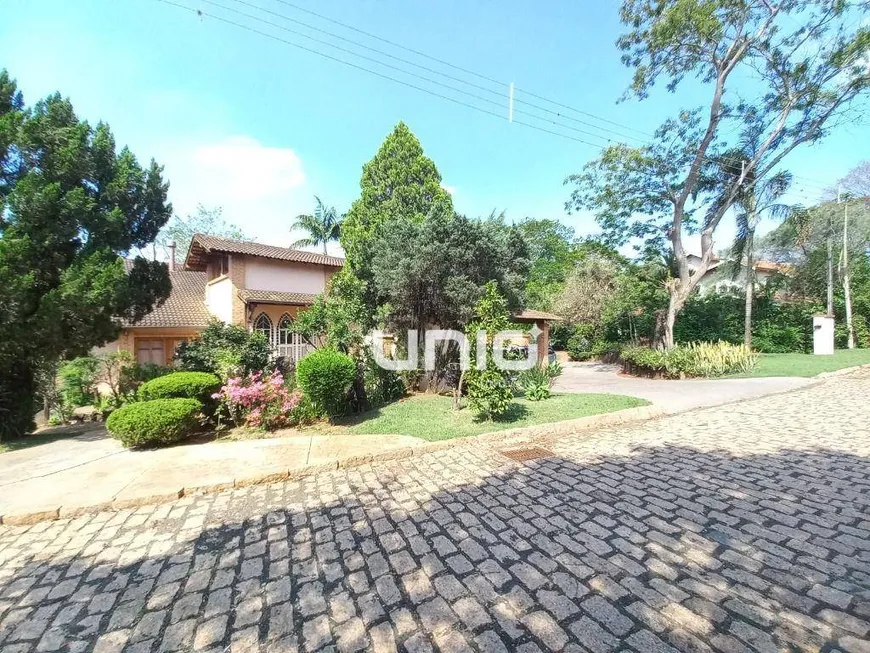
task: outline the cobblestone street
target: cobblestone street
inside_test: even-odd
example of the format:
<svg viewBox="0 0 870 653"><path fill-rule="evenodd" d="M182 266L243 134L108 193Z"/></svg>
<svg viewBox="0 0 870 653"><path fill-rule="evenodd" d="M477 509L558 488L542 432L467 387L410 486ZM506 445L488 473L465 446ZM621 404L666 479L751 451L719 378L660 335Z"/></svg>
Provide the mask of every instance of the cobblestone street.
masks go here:
<svg viewBox="0 0 870 653"><path fill-rule="evenodd" d="M865 372L789 393L546 442L548 456L519 463L508 459L491 444L476 443L416 457L324 473L298 481L255 486L158 505L0 530L0 649L5 653L37 651L137 652L156 651L499 651L772 652L797 650L870 653L870 373Z"/></svg>

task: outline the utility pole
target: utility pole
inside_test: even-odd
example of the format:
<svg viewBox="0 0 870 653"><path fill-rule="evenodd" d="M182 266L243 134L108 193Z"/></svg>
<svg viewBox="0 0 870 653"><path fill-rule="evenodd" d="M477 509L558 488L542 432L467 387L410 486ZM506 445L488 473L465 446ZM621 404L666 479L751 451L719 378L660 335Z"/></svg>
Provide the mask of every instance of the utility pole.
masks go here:
<svg viewBox="0 0 870 653"><path fill-rule="evenodd" d="M841 263L842 267L842 275L844 290L848 343L848 349L854 349L855 343L852 316L851 294L850 283L850 276L848 258L848 195L844 202L843 246ZM838 203L840 200L840 192L838 187Z"/></svg>
<svg viewBox="0 0 870 653"><path fill-rule="evenodd" d="M511 82L509 88L509 122L511 123L513 122L514 104L514 84L515 83Z"/></svg>
<svg viewBox="0 0 870 653"><path fill-rule="evenodd" d="M833 301L834 294L833 287L833 220L832 215L828 212L827 239L827 316L831 318L834 316Z"/></svg>
<svg viewBox="0 0 870 653"><path fill-rule="evenodd" d="M745 247L746 268L745 293L744 332L744 344L750 348L752 341L752 312L754 296L754 259L753 255L755 224L755 202L753 193L753 198L747 208L747 219L749 230ZM746 160L741 160L741 179L744 179Z"/></svg>

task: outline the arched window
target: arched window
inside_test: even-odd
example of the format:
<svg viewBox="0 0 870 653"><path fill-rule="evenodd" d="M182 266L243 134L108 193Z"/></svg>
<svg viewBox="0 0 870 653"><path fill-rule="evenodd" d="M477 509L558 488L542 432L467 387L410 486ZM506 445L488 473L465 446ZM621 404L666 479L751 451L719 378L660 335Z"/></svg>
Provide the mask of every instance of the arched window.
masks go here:
<svg viewBox="0 0 870 653"><path fill-rule="evenodd" d="M272 322L268 315L261 313L254 322L253 330L262 333L266 338L270 345L273 343L272 330Z"/></svg>
<svg viewBox="0 0 870 653"><path fill-rule="evenodd" d="M290 345L293 341L293 336L292 325L293 319L289 314L285 313L280 319L278 325L278 345Z"/></svg>

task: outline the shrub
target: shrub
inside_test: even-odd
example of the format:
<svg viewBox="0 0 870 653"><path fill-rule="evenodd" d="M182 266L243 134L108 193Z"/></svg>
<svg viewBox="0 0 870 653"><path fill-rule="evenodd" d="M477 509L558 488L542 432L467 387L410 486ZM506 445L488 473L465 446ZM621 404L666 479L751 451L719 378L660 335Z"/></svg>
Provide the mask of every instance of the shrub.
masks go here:
<svg viewBox="0 0 870 653"><path fill-rule="evenodd" d="M331 418L344 414L347 409L347 394L356 377L357 365L351 357L334 349L324 348L314 352L299 361L296 367L296 375L298 386L320 414Z"/></svg>
<svg viewBox="0 0 870 653"><path fill-rule="evenodd" d="M521 373L517 380L517 384L522 391L526 399L530 401L540 401L548 398L552 395L550 391L556 379L562 372L562 367L557 361L548 365L537 364L532 368Z"/></svg>
<svg viewBox="0 0 870 653"><path fill-rule="evenodd" d="M200 425L200 416L203 406L198 400L190 398L172 398L132 403L115 410L107 419L106 426L111 435L127 447L166 444L182 440L197 431Z"/></svg>
<svg viewBox="0 0 870 653"><path fill-rule="evenodd" d="M490 420L503 416L513 407L513 396L509 380L503 372L494 368L490 368L483 370L468 370L467 393L469 405L478 416Z"/></svg>
<svg viewBox="0 0 870 653"><path fill-rule="evenodd" d="M291 426L309 424L318 420L320 415L317 409L308 398L303 395L299 395L299 398L296 404L291 410L288 416L288 421Z"/></svg>
<svg viewBox="0 0 870 653"><path fill-rule="evenodd" d="M658 350L645 347L630 347L622 350L622 359L628 371L660 374L668 378L678 378L682 376L699 377L713 377L744 372L752 368L757 361L757 355L744 345L735 345L721 341L716 343L692 343L676 346L668 350Z"/></svg>
<svg viewBox="0 0 870 653"><path fill-rule="evenodd" d="M220 402L219 418L225 414L236 424L269 430L290 426L292 420L291 415L300 398L300 394L292 391L286 386L282 374L276 371L264 377L259 371L244 377L230 378L212 397Z"/></svg>
<svg viewBox="0 0 870 653"><path fill-rule="evenodd" d="M217 392L221 386L220 379L213 374L201 372L176 372L153 379L141 385L138 392L139 398L144 401L157 399L180 398L189 398L196 399L203 403L210 403L213 394Z"/></svg>
<svg viewBox="0 0 870 653"><path fill-rule="evenodd" d="M181 344L176 351L175 358L181 370L207 372L216 374L222 379L264 370L270 370L270 346L264 335L258 332L250 332L242 326L228 325L216 320L205 328L198 338Z"/></svg>
<svg viewBox="0 0 870 653"><path fill-rule="evenodd" d="M579 361L588 359L591 355L591 348L593 340L593 329L592 325L586 324L577 325L573 333L567 340L566 349L571 360Z"/></svg>
<svg viewBox="0 0 870 653"><path fill-rule="evenodd" d="M142 364L134 363L129 366L123 368L120 373L118 385L121 393L130 396L135 396L139 388L145 383L159 377L165 376L174 372L174 368L166 366L162 366L151 363Z"/></svg>
<svg viewBox="0 0 870 653"><path fill-rule="evenodd" d="M701 342L688 344L685 349L688 354L688 373L692 376L713 377L745 372L752 368L757 361L758 357L752 350L744 345L734 345L720 341L716 343Z"/></svg>
<svg viewBox="0 0 870 653"><path fill-rule="evenodd" d="M384 369L377 364L372 356L367 356L364 364L363 375L363 380L368 408L376 408L401 398L406 392L405 384L397 372Z"/></svg>
<svg viewBox="0 0 870 653"><path fill-rule="evenodd" d="M609 354L613 354L618 355L622 345L618 343L599 339L593 339L591 326L589 329L578 329L569 340L567 350L570 359L574 361L581 361L605 357Z"/></svg>
<svg viewBox="0 0 870 653"><path fill-rule="evenodd" d="M100 359L93 357L79 357L65 363L59 369L60 386L59 390L61 401L67 406L72 408L91 405L96 401L98 396L97 387L100 368Z"/></svg>
<svg viewBox="0 0 870 653"><path fill-rule="evenodd" d="M557 350L567 350L569 341L576 333L578 326L564 321L559 321L552 324L550 328L550 345Z"/></svg>

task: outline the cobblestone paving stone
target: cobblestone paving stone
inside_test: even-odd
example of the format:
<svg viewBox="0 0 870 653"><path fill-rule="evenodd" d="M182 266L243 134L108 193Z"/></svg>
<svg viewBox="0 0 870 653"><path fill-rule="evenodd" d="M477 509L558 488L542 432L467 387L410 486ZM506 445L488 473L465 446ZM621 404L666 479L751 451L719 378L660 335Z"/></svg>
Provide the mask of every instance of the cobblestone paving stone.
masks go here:
<svg viewBox="0 0 870 653"><path fill-rule="evenodd" d="M152 506L0 530L0 649L5 653L37 651L137 652L166 651L509 651L762 652L805 650L870 652L870 374L862 373L789 394L685 414L638 425L557 438L549 443L555 456L522 464L511 462L491 447L475 444L409 459L323 473L298 481L255 486Z"/></svg>

